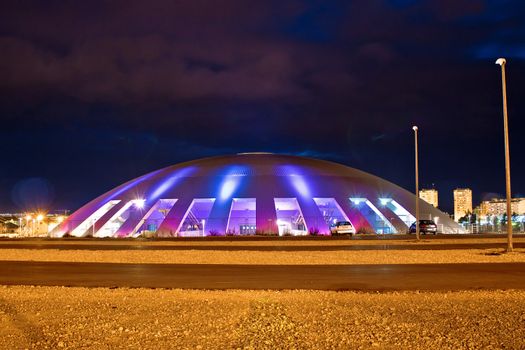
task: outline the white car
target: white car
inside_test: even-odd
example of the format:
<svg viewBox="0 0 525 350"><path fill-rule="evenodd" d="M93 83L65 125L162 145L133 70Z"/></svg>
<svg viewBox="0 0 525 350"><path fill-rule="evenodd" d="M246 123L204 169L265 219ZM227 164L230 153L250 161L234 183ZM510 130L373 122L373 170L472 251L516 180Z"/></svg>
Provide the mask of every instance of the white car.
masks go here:
<svg viewBox="0 0 525 350"><path fill-rule="evenodd" d="M329 226L330 227L330 231L332 235L345 234L349 234L351 235L356 233L355 229L352 224L348 221L339 221Z"/></svg>

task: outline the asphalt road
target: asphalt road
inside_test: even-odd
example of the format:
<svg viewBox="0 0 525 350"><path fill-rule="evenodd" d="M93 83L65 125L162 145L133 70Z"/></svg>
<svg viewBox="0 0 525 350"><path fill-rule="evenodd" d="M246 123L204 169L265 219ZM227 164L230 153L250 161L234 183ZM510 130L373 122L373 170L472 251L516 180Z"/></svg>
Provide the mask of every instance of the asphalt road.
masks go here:
<svg viewBox="0 0 525 350"><path fill-rule="evenodd" d="M329 236L272 236L254 235L238 236L217 236L195 237L148 238L103 238L81 237L66 237L60 238L38 237L8 238L4 237L0 238L0 243L11 242L79 242L178 242L234 242L245 241L249 242L258 241L317 241L317 242L338 240L347 241L359 240L374 241L386 241L414 239L414 234L359 234L350 236L349 235ZM429 240L467 239L477 238L506 238L506 233L484 233L482 234L454 234L422 235L422 239ZM513 234L515 238L525 237L525 233L521 232L516 232Z"/></svg>
<svg viewBox="0 0 525 350"><path fill-rule="evenodd" d="M225 243L224 245L208 245L204 242L198 245L159 245L120 243L105 244L102 242L95 242L92 244L69 242L71 243L56 243L48 241L36 243L24 243L0 242L0 249L30 249L35 250L46 249L69 250L172 250L176 251L181 250L200 250L204 251L208 250L231 251L345 251L368 250L423 250L494 249L506 247L506 243L471 243L467 241L463 243L441 244L426 242L428 243L390 244L384 241L367 244L352 245L351 241L345 244L337 245L325 245L321 242L315 245L229 245ZM514 242L514 248L525 248L525 242Z"/></svg>
<svg viewBox="0 0 525 350"><path fill-rule="evenodd" d="M161 264L125 264L3 261L0 270L0 285L33 285L99 287L136 287L202 289L304 289L331 290L382 291L407 290L451 290L506 289L525 289L525 263L467 264L372 265L285 265L281 266L241 265L183 265Z"/></svg>

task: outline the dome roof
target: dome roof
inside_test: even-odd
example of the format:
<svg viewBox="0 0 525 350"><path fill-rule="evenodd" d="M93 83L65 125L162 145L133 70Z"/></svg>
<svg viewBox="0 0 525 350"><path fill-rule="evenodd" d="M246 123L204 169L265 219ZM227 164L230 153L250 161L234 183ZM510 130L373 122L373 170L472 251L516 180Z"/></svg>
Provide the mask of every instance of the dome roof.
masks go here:
<svg viewBox="0 0 525 350"><path fill-rule="evenodd" d="M152 172L127 182L102 195L80 208L51 233L57 238L65 235L107 237L133 237L141 235L172 236L183 236L265 234L330 234L330 226L337 222L349 221L357 231L384 233L404 233L414 220L415 198L413 194L383 179L356 169L332 162L304 157L263 153L240 153L242 154L206 158L178 164ZM434 219L441 231L447 233L460 231L460 227L446 215L420 199L420 217Z"/></svg>

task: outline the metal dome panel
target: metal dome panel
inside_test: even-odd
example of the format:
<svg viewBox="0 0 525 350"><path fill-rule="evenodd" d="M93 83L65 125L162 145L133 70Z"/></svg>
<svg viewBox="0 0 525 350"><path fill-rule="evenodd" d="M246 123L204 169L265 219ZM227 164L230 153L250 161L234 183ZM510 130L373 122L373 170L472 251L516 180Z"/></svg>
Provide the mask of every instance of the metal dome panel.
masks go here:
<svg viewBox="0 0 525 350"><path fill-rule="evenodd" d="M264 234L330 234L329 226L335 220L344 218L351 222L357 231L383 233L404 233L414 219L415 199L413 194L388 181L356 169L332 162L303 157L262 153L244 153L236 155L213 157L182 163L155 171L132 180L102 195L80 208L52 232L53 236L135 237L142 235L153 235L161 237L188 236ZM421 218L435 219L442 233L461 233L461 228L445 214L420 199Z"/></svg>

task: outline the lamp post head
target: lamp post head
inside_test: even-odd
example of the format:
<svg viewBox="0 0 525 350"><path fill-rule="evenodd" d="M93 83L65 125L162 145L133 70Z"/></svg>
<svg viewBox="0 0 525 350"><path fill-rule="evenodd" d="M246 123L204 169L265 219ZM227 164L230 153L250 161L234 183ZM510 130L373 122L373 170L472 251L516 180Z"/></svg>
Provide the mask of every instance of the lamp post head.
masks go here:
<svg viewBox="0 0 525 350"><path fill-rule="evenodd" d="M417 126L413 126L412 128L414 131L418 131L418 127Z"/></svg>
<svg viewBox="0 0 525 350"><path fill-rule="evenodd" d="M505 65L506 63L506 59L504 58L498 58L495 63L496 64L500 65L501 66Z"/></svg>

